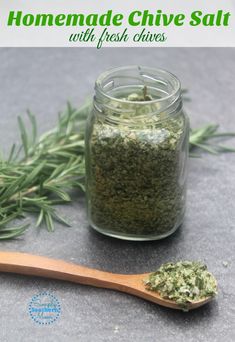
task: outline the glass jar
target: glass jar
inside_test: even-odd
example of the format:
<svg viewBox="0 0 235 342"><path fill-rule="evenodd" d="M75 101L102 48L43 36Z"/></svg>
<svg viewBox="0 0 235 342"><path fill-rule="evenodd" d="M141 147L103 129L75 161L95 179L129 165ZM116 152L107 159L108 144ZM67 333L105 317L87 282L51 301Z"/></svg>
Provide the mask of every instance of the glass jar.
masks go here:
<svg viewBox="0 0 235 342"><path fill-rule="evenodd" d="M179 80L172 74L166 71L154 68L135 66L129 66L110 70L100 75L96 81L93 108L87 120L86 135L86 177L88 214L89 224L96 230L106 235L127 240L155 240L163 238L173 233L182 222L185 210L186 172L188 156L189 124L188 119L182 109L181 88Z"/></svg>

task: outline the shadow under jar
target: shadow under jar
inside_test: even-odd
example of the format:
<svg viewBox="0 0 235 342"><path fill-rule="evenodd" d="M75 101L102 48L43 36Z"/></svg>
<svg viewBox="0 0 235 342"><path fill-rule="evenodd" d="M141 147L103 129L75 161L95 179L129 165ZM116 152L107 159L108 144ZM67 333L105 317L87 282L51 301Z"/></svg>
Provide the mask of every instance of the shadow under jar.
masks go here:
<svg viewBox="0 0 235 342"><path fill-rule="evenodd" d="M189 126L188 119L182 109L180 81L172 74L166 71L153 68L137 66L129 66L110 70L100 75L96 81L93 108L87 120L86 135L86 178L88 217L90 225L96 230L106 235L127 240L155 240L163 238L173 233L182 222L185 210L186 172L188 156L188 146Z"/></svg>

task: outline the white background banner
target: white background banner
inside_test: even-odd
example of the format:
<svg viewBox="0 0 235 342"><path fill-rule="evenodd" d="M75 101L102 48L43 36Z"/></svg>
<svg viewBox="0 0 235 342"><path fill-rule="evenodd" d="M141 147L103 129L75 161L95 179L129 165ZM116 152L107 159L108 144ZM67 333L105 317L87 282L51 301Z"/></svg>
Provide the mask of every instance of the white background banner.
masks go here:
<svg viewBox="0 0 235 342"><path fill-rule="evenodd" d="M235 0L175 0L153 1L148 0L142 1L125 0L121 1L96 0L0 0L0 47L24 47L28 46L53 47L78 47L82 46L102 48L110 46L129 47L172 47L176 46L183 47L235 47ZM70 17L70 25L66 26L67 15L79 15L81 22L75 23ZM101 15L104 15L103 20L110 20L110 24L102 26ZM113 21L116 14L119 19L119 26L114 26ZM41 26L43 17L36 17L40 15L45 15L45 26ZM150 15L145 18L144 13ZM179 23L178 27L175 23Z"/></svg>

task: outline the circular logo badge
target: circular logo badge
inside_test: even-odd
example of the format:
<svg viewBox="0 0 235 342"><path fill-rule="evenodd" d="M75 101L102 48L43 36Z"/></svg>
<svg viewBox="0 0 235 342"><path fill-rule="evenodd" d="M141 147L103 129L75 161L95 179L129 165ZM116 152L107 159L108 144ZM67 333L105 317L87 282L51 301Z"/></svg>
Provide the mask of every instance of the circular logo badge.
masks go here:
<svg viewBox="0 0 235 342"><path fill-rule="evenodd" d="M32 298L29 304L29 313L32 320L37 323L41 325L47 325L55 322L59 317L61 312L61 308L59 300L53 295L51 293L47 292L42 292L32 297Z"/></svg>

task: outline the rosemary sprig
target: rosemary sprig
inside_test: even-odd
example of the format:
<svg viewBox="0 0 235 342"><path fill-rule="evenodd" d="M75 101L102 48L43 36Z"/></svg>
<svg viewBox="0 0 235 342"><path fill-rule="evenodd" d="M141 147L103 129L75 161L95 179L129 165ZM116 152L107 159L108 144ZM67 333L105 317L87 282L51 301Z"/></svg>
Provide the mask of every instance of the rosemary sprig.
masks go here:
<svg viewBox="0 0 235 342"><path fill-rule="evenodd" d="M212 154L217 154L227 152L235 152L235 148L232 148L215 142L215 138L226 138L235 137L235 132L231 132L219 133L217 132L219 127L219 125L215 124L209 124L207 125L202 127L198 129L191 130L189 142L190 142L190 151L192 156L194 156L193 153L194 149L197 148L203 150Z"/></svg>
<svg viewBox="0 0 235 342"><path fill-rule="evenodd" d="M14 220L23 218L28 213L32 213L38 215L36 226L43 224L47 226L48 231L54 231L54 220L70 225L56 210L56 205L71 202L69 191L75 188L85 191L84 182L85 169L84 166L84 129L85 121L91 104L90 101L78 109L73 108L69 103L65 112L59 115L58 124L54 129L47 132L37 139L37 125L35 116L28 111L28 117L31 124L31 133L29 134L21 117L18 118L18 122L22 141L21 146L18 147L14 144L11 149L9 156L6 160L0 157L0 240L12 238L21 235L28 228L29 224L24 224L17 227L7 226ZM234 137L235 133L218 133L218 125L211 124L191 131L190 136L190 150L191 156L195 156L194 149L203 150L213 154L217 154L223 152L235 152L235 148L231 148L214 142L216 138L225 138Z"/></svg>
<svg viewBox="0 0 235 342"><path fill-rule="evenodd" d="M71 201L69 191L73 188L79 188L84 191L84 126L89 104L86 104L78 110L73 108L69 103L66 110L63 114L60 114L57 127L41 136L38 140L37 137L37 126L35 117L32 113L28 112L28 117L32 127L31 135L29 134L21 117L18 120L22 143L18 150L14 144L6 161L0 158L0 239L8 239L22 234L29 224L22 225L19 227L8 227L9 223L14 220L23 217L25 213L33 213L38 215L37 226L45 223L49 231L54 231L54 219L68 225L70 224L56 211L55 205L62 203L66 203ZM24 156L20 157L23 150Z"/></svg>

